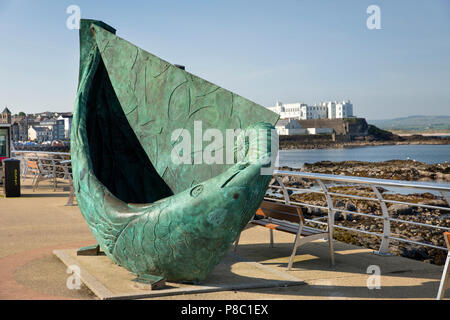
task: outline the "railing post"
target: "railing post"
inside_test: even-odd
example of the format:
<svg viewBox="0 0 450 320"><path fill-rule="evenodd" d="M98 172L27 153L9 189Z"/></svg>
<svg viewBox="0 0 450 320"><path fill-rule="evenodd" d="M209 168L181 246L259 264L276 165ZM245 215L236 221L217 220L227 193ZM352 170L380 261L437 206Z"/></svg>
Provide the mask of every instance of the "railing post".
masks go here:
<svg viewBox="0 0 450 320"><path fill-rule="evenodd" d="M333 244L334 238L333 236L334 232L334 218L335 212L333 202L330 195L329 196L328 190L324 183L319 179L315 179L321 187L323 191L326 198L328 209L328 238L329 246L331 261L331 265L333 266L335 265L334 254L334 242Z"/></svg>
<svg viewBox="0 0 450 320"><path fill-rule="evenodd" d="M274 177L279 184L282 189L285 200L285 204L288 205L290 205L290 201L288 192L282 180L279 176Z"/></svg>
<svg viewBox="0 0 450 320"><path fill-rule="evenodd" d="M444 191L440 191L441 194L446 201L448 206L450 207L450 199L449 195L445 192Z"/></svg>
<svg viewBox="0 0 450 320"><path fill-rule="evenodd" d="M56 173L57 169L56 171L56 160L53 158L51 159L52 167L53 180L54 186L54 191L56 191L57 184Z"/></svg>
<svg viewBox="0 0 450 320"><path fill-rule="evenodd" d="M382 195L379 191L377 187L373 185L371 185L371 187L375 194L380 204L383 217L383 235L381 243L378 252L374 252L374 253L387 256L391 254L388 253L391 231L390 222L390 218L387 206Z"/></svg>
<svg viewBox="0 0 450 320"><path fill-rule="evenodd" d="M285 200L285 204L289 205L290 204L289 195L284 184L280 178L279 176L275 176L276 181L277 181L282 189ZM273 229L269 229L270 235L270 247L273 247L274 245L274 240ZM269 218L269 222L271 220L270 216Z"/></svg>

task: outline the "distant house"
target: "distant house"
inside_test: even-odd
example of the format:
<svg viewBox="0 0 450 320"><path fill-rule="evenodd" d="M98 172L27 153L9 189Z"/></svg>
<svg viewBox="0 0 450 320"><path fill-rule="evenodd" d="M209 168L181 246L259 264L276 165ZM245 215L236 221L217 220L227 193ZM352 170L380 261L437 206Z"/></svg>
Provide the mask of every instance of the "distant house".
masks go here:
<svg viewBox="0 0 450 320"><path fill-rule="evenodd" d="M52 135L50 139L47 140L64 140L65 138L65 129L64 120L54 119L56 118L49 118L51 119L42 120L39 124L35 124L34 127L45 127L49 129L52 133Z"/></svg>
<svg viewBox="0 0 450 320"><path fill-rule="evenodd" d="M1 123L4 124L11 124L11 114L10 110L6 107L5 107L1 114Z"/></svg>
<svg viewBox="0 0 450 320"><path fill-rule="evenodd" d="M35 120L32 118L28 116L14 116L12 119L12 137L13 141L24 141L28 140L28 131L29 127L35 124Z"/></svg>
<svg viewBox="0 0 450 320"><path fill-rule="evenodd" d="M35 142L41 143L45 141L51 141L53 138L53 133L51 129L47 127L44 127L30 126L28 130L28 140L33 141L37 141Z"/></svg>
<svg viewBox="0 0 450 320"><path fill-rule="evenodd" d="M279 136L280 135L292 135L305 134L307 133L306 129L303 129L300 124L296 119L281 119L276 123L275 128Z"/></svg>
<svg viewBox="0 0 450 320"><path fill-rule="evenodd" d="M61 120L65 121L64 122L64 129L65 139L68 140L70 139L70 135L72 123L73 114L62 114L56 119Z"/></svg>

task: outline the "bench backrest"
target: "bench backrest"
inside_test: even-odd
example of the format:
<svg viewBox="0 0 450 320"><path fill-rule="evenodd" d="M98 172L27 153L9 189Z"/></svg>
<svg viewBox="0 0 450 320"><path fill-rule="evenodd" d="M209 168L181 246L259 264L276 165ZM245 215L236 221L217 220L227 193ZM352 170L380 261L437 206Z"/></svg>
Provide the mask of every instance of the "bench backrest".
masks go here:
<svg viewBox="0 0 450 320"><path fill-rule="evenodd" d="M302 222L305 223L304 219L300 210L300 208L293 206L280 203L273 202L267 201L263 201L260 206L256 213L257 216L261 217L278 219L279 220L284 220L295 223L300 223L300 219L302 219Z"/></svg>
<svg viewBox="0 0 450 320"><path fill-rule="evenodd" d="M38 165L37 161L27 160L27 164L28 168L34 169L38 170L39 168L38 169Z"/></svg>

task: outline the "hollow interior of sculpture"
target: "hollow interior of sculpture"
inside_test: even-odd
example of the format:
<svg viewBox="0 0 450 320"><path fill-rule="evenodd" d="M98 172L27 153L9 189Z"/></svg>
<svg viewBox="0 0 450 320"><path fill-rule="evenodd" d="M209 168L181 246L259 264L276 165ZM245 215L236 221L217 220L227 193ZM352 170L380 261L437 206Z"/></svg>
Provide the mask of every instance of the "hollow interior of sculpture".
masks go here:
<svg viewBox="0 0 450 320"><path fill-rule="evenodd" d="M151 203L174 194L162 178L158 174L129 124L114 90L103 62L100 61L94 76L87 102L87 132L90 155L95 176L111 193L121 200L127 203Z"/></svg>

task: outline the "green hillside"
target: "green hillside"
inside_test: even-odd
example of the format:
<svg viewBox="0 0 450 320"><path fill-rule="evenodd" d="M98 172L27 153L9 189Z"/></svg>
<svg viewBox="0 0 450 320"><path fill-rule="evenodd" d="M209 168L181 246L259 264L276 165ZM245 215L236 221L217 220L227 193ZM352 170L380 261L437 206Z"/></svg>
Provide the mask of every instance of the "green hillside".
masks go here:
<svg viewBox="0 0 450 320"><path fill-rule="evenodd" d="M368 120L368 123L376 126L382 129L389 130L416 131L450 131L450 116L425 116L417 115L406 117L382 120Z"/></svg>

